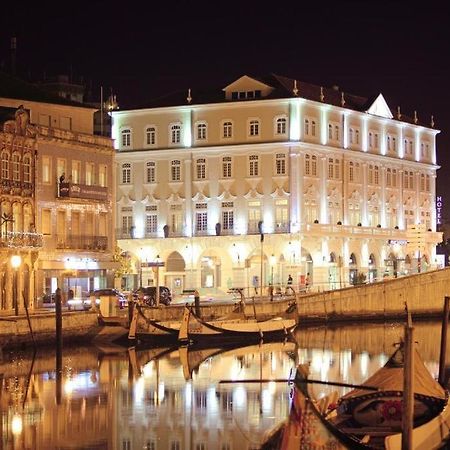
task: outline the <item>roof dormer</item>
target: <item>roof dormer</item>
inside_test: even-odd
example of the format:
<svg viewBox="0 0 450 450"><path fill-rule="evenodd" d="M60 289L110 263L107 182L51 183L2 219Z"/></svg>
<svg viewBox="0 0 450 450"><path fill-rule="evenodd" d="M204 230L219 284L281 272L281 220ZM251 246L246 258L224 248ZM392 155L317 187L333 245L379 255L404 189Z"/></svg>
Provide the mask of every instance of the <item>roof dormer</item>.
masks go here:
<svg viewBox="0 0 450 450"><path fill-rule="evenodd" d="M244 75L235 81L222 89L225 93L225 100L236 100L240 101L247 100L252 100L267 97L274 89L274 88L261 81L251 77Z"/></svg>

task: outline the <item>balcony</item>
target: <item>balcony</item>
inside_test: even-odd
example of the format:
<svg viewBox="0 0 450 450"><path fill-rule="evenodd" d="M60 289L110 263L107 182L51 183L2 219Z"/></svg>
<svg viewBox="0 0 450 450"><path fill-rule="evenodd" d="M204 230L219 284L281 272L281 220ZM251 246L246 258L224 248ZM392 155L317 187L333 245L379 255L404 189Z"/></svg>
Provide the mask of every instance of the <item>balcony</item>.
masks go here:
<svg viewBox="0 0 450 450"><path fill-rule="evenodd" d="M71 236L57 235L56 248L59 249L84 250L99 251L103 251L107 250L108 244L108 238L105 236Z"/></svg>
<svg viewBox="0 0 450 450"><path fill-rule="evenodd" d="M33 248L37 249L43 247L43 239L42 234L38 233L26 232L18 232L9 231L0 233L0 247L21 248Z"/></svg>
<svg viewBox="0 0 450 450"><path fill-rule="evenodd" d="M18 195L24 197L31 197L33 192L33 187L32 183L28 182L8 180L3 178L0 182L0 193L7 195Z"/></svg>
<svg viewBox="0 0 450 450"><path fill-rule="evenodd" d="M108 187L89 185L79 184L75 183L63 182L58 184L58 192L57 194L58 198L68 198L85 199L101 201L106 201L108 197Z"/></svg>

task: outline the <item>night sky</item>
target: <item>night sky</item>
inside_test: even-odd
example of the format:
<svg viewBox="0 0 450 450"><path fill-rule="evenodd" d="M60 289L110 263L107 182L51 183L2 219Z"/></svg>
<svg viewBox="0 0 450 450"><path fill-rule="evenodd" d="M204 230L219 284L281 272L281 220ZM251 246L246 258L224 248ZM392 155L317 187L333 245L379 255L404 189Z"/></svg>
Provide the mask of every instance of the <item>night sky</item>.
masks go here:
<svg viewBox="0 0 450 450"><path fill-rule="evenodd" d="M393 111L400 105L402 113L412 117L416 109L420 120L429 123L434 114L435 127L441 131L437 139L439 165L437 194L444 196L445 214L450 217L450 111L448 107L450 71L450 15L448 6L441 7L437 2L421 2L422 8L414 7L412 2L354 1L335 1L333 5L315 1L253 2L177 1L153 2L78 2L68 3L35 2L29 5L24 2L10 2L4 6L0 19L0 62L4 71L10 68L10 37L17 36L17 72L36 78L62 73L83 78L91 86L94 97L99 98L101 85L106 93L112 88L121 106L140 103L171 91L207 85L213 87L224 86L241 75L264 75L272 72L323 86L338 85L342 91L368 97L382 93Z"/></svg>

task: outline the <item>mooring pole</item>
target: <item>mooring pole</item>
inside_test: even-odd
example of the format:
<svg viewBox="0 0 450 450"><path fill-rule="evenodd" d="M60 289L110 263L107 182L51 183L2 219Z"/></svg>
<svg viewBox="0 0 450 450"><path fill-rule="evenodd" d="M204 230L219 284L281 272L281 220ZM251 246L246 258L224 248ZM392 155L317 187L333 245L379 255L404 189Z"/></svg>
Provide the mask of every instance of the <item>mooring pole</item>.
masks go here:
<svg viewBox="0 0 450 450"><path fill-rule="evenodd" d="M61 289L57 288L55 292L55 304L56 346L56 402L59 406L61 404L62 394L62 314L61 293Z"/></svg>
<svg viewBox="0 0 450 450"><path fill-rule="evenodd" d="M408 323L405 327L404 359L403 400L402 435L402 441L401 450L411 450L413 447L412 437L414 408L414 378L413 374L414 360L414 329L411 324L411 317L409 312L408 315Z"/></svg>
<svg viewBox="0 0 450 450"><path fill-rule="evenodd" d="M439 363L439 374L438 379L439 383L443 386L445 382L445 374L446 354L447 334L449 314L450 297L445 295L444 300L444 307L442 323L441 334L440 356Z"/></svg>

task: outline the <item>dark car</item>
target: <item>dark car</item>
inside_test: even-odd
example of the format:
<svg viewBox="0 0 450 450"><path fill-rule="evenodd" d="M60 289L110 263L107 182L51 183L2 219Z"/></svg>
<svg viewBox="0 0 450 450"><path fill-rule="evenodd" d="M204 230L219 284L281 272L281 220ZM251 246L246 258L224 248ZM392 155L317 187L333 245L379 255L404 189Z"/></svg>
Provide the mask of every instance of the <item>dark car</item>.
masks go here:
<svg viewBox="0 0 450 450"><path fill-rule="evenodd" d="M142 287L137 289L134 294L138 296L142 296L144 303L150 306L156 306L156 286L151 286L149 287ZM172 299L170 289L164 286L159 286L160 297L159 298L159 302L167 306L171 303Z"/></svg>
<svg viewBox="0 0 450 450"><path fill-rule="evenodd" d="M128 300L126 296L121 292L116 289L112 288L103 288L105 289L100 289L94 290L92 294L95 298L95 302L97 306L98 305L100 301L100 297L103 296L109 296L116 297L118 300L120 309L125 307L128 306Z"/></svg>

